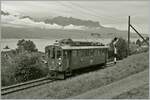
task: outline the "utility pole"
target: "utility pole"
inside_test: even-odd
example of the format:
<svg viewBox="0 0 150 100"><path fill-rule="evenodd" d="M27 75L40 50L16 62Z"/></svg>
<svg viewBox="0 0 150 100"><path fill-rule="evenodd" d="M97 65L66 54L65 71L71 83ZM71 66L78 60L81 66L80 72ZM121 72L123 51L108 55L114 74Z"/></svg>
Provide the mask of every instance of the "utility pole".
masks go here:
<svg viewBox="0 0 150 100"><path fill-rule="evenodd" d="M141 38L142 38L145 43L149 46L149 42L147 41L146 40L137 30L132 26L134 25L131 25L130 20L130 16L128 16L128 48L127 53L128 57L130 54L130 26L140 37Z"/></svg>
<svg viewBox="0 0 150 100"><path fill-rule="evenodd" d="M129 26L142 38L145 43L149 46L148 40L147 42L146 40L135 28L131 25Z"/></svg>
<svg viewBox="0 0 150 100"><path fill-rule="evenodd" d="M130 16L128 16L128 47L127 54L129 57L130 53Z"/></svg>

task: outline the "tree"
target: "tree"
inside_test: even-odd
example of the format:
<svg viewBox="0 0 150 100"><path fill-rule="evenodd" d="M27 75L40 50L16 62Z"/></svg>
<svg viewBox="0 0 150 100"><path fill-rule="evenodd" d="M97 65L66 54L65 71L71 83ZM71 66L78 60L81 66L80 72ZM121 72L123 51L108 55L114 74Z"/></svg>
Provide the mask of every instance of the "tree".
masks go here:
<svg viewBox="0 0 150 100"><path fill-rule="evenodd" d="M149 37L146 37L146 40L149 44ZM145 43L144 39L143 42L144 43Z"/></svg>
<svg viewBox="0 0 150 100"><path fill-rule="evenodd" d="M146 37L146 41L150 42L149 41L149 37Z"/></svg>
<svg viewBox="0 0 150 100"><path fill-rule="evenodd" d="M142 42L138 39L136 42L137 45L140 46L142 45Z"/></svg>
<svg viewBox="0 0 150 100"><path fill-rule="evenodd" d="M124 39L120 37L119 39L118 37L118 42L116 43L117 53L117 57L118 59L122 59L126 57L127 57L127 48L128 46L126 40L124 40ZM113 58L114 56L114 50L113 45L114 39L113 39L110 44L109 53L109 58Z"/></svg>
<svg viewBox="0 0 150 100"><path fill-rule="evenodd" d="M32 42L34 41L28 40L27 40L21 39L23 40L19 40L17 44L18 48L17 49L22 52L26 51L29 52L35 52L39 50L36 49L36 45Z"/></svg>

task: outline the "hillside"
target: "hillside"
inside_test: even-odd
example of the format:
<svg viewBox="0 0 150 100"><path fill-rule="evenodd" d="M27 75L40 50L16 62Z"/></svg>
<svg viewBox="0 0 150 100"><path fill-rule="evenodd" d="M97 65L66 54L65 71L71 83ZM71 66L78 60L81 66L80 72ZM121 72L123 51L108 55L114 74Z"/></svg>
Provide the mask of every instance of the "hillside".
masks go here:
<svg viewBox="0 0 150 100"><path fill-rule="evenodd" d="M125 31L121 31L116 29L110 28L105 28L103 27L99 29L95 29L79 30L74 30L76 29L69 30L53 29L48 29L34 28L30 27L32 28L25 28L21 27L23 28L9 27L3 26L1 32L1 37L5 39L8 38L8 39L13 38L36 38L40 39L49 38L47 39L55 38L53 39L58 38L78 38L76 39L85 38L90 38L94 37L99 38L112 38L116 36L120 37L127 38L127 32ZM133 34L135 33L131 34L131 37L134 38L138 37L137 34ZM93 36L92 33L101 34L99 35ZM147 36L146 34L145 36Z"/></svg>
<svg viewBox="0 0 150 100"><path fill-rule="evenodd" d="M75 38L79 39L82 38L90 38L94 37L99 38L107 38L120 37L127 38L127 31L122 31L114 28L106 27L102 26L98 21L87 20L79 19L71 17L66 17L60 16L52 18L42 19L38 19L30 17L32 16L18 15L13 15L8 12L1 11L2 15L1 14L2 20L2 35L1 33L2 38L37 38L41 39L42 38L46 38L50 39L51 38ZM134 38L138 37L137 34L132 33L130 38ZM147 36L146 34L145 36Z"/></svg>
<svg viewBox="0 0 150 100"><path fill-rule="evenodd" d="M71 24L74 25L80 26L93 27L101 27L98 21L97 22L89 20L83 20L75 18L69 17L57 16L59 17L56 17L49 19L44 20L45 23L54 24L55 23L62 26L66 26Z"/></svg>

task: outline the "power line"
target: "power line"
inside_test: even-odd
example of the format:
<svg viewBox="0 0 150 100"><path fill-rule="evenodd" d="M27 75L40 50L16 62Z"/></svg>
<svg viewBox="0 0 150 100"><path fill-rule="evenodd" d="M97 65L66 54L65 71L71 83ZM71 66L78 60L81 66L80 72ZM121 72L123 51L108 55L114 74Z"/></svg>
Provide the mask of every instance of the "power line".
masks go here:
<svg viewBox="0 0 150 100"><path fill-rule="evenodd" d="M80 10L77 11L82 12L82 15L84 12L84 14L93 16L94 17L98 18L100 17L86 12L80 9ZM61 2L59 2L60 4L64 6L72 9L72 10L76 10L78 9L74 9L72 6L66 5ZM83 17L85 17L84 15Z"/></svg>
<svg viewBox="0 0 150 100"><path fill-rule="evenodd" d="M68 8L74 10L74 8L69 6L65 4L60 1L58 2L56 2L63 6ZM82 15L81 15L79 16L86 17Z"/></svg>
<svg viewBox="0 0 150 100"><path fill-rule="evenodd" d="M115 22L118 21L119 22L119 20L116 18L112 16L109 16L107 15L107 16L103 16L103 15L101 15L99 16L99 15L94 14L90 12L98 13L93 11L94 10L88 9L88 8L85 8L77 4L69 2L71 5L75 6L83 10L82 11L85 11L88 14L92 15L92 16L100 18L99 17L103 17L106 18L107 17L107 19L115 21ZM116 19L116 20L113 19ZM91 11L89 12L89 11ZM88 12L88 13L87 12ZM108 17L107 16L108 16Z"/></svg>

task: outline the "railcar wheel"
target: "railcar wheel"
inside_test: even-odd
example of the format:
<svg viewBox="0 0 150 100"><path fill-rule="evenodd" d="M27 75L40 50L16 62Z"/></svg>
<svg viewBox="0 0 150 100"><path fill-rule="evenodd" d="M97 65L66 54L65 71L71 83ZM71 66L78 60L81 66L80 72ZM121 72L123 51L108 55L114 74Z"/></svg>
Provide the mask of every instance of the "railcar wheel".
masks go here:
<svg viewBox="0 0 150 100"><path fill-rule="evenodd" d="M106 63L103 63L102 65L102 69L106 68Z"/></svg>
<svg viewBox="0 0 150 100"><path fill-rule="evenodd" d="M64 71L64 79L66 79L66 73Z"/></svg>
<svg viewBox="0 0 150 100"><path fill-rule="evenodd" d="M56 77L56 79L60 79L61 80L66 79L66 75L65 72L59 72Z"/></svg>

